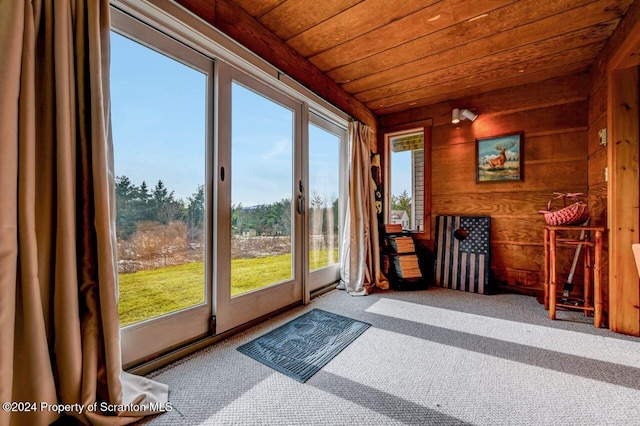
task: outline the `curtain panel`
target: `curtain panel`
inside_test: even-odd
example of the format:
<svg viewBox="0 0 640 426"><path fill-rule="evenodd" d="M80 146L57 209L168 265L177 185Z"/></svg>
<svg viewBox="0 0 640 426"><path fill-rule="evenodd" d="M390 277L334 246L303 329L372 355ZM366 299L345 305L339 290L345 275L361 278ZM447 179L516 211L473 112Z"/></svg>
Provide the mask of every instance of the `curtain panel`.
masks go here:
<svg viewBox="0 0 640 426"><path fill-rule="evenodd" d="M86 424L127 424L153 411L151 402L160 406L167 402L168 388L164 385L122 371L120 349L120 330L117 312L117 276L114 207L113 163L109 95L109 1L39 0L0 1L0 195L0 402L15 404L0 411L0 425L46 425L56 420L62 412Z"/></svg>
<svg viewBox="0 0 640 426"><path fill-rule="evenodd" d="M375 195L371 167L371 154L369 149L371 140L371 128L359 122L349 122L349 184L348 205L342 242L341 275L341 281L338 288L347 290L351 295L367 295L376 287L383 289L389 288L389 282L383 274L380 267L379 235Z"/></svg>

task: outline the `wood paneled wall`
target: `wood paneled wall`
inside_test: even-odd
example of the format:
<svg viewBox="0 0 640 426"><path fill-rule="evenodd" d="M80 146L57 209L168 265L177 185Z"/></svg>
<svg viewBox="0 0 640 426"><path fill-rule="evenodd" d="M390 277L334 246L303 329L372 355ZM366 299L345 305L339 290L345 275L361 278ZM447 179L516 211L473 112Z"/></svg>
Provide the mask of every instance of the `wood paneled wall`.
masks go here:
<svg viewBox="0 0 640 426"><path fill-rule="evenodd" d="M627 334L640 335L640 283L630 245L640 240L638 233L640 226L639 220L640 184L638 171L640 151L639 131L640 123L639 100L640 30L640 1L635 0L624 18L595 61L591 73L589 113L589 198L594 216L607 224L608 230L604 273L606 277L605 294L603 305L608 312L608 325L611 330ZM607 147L599 145L598 129L607 128L608 142ZM608 181L604 180L604 168L607 168Z"/></svg>
<svg viewBox="0 0 640 426"><path fill-rule="evenodd" d="M607 145L600 145L599 129L607 129L607 78L598 78L597 82L591 81L589 105L588 164L588 187L590 213L595 222L606 227L608 223L607 210L607 183L609 171L608 166ZM605 235L603 243L603 298L602 302L605 313L605 319L608 318L609 306L609 270L608 235ZM608 131L607 138L611 136Z"/></svg>
<svg viewBox="0 0 640 426"><path fill-rule="evenodd" d="M380 117L380 131L428 118L433 118L431 163L433 228L436 215L487 215L492 217L491 246L491 269L493 282L500 288L532 295L542 295L544 256L542 237L545 221L538 211L543 210L554 192L588 192L588 99L589 75L582 73L569 76L438 104L401 113ZM524 180L519 182L475 184L475 139L520 131L524 131ZM450 124L451 111L454 107L470 109L480 115L475 122L463 121L457 125ZM559 272L568 275L573 254L571 249L561 250ZM578 268L576 279L582 271Z"/></svg>

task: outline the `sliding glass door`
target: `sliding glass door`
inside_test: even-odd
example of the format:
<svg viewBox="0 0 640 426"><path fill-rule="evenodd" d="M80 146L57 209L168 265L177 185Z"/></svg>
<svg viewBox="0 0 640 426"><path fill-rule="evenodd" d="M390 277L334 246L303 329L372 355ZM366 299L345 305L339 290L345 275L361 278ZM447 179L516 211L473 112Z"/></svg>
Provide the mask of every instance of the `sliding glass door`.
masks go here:
<svg viewBox="0 0 640 426"><path fill-rule="evenodd" d="M233 68L219 64L221 122L230 123L230 127L219 127L217 261L218 268L216 294L216 332L225 331L283 307L300 301L302 297L302 220L304 212L304 183L301 176L300 137L301 104Z"/></svg>
<svg viewBox="0 0 640 426"><path fill-rule="evenodd" d="M306 163L308 179L308 198L307 255L307 286L310 292L339 279L339 246L343 220L342 213L342 200L346 199L344 180L346 172L343 160L346 156L346 130L316 114L310 112L309 119Z"/></svg>
<svg viewBox="0 0 640 426"><path fill-rule="evenodd" d="M213 59L129 16L112 7L111 64L111 99L114 149L119 286L119 311L124 365L132 365L201 338L226 331L279 310L308 300L309 293L339 279L339 250L346 190L345 175L346 123L341 127L333 114L330 121L317 106L310 107L294 93L259 72L242 71L224 60Z"/></svg>
<svg viewBox="0 0 640 426"><path fill-rule="evenodd" d="M116 219L119 283L119 317L122 330L123 360L125 364L148 357L207 333L211 316L211 272L206 259L211 253L211 239L206 237L212 220L207 207L211 186L207 184L210 161L213 73L213 62L158 32L119 12L112 11L113 30L111 34L111 100L115 171Z"/></svg>

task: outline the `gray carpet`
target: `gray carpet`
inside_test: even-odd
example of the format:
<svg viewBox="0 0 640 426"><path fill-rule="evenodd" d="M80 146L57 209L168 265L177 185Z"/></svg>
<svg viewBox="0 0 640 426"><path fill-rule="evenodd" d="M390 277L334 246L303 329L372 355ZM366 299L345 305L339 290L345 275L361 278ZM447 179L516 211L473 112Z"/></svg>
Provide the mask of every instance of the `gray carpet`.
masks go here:
<svg viewBox="0 0 640 426"><path fill-rule="evenodd" d="M365 297L352 297L337 289L314 300L309 306L299 307L149 375L156 380L168 384L173 411L145 419L140 424L157 425L432 425L640 425L640 339L616 334L604 329L595 329L590 319L575 311L559 311L557 321L551 321L535 298L517 295L480 295L439 288L413 292L381 292ZM323 309L373 325L303 385L235 351L237 347L314 308Z"/></svg>

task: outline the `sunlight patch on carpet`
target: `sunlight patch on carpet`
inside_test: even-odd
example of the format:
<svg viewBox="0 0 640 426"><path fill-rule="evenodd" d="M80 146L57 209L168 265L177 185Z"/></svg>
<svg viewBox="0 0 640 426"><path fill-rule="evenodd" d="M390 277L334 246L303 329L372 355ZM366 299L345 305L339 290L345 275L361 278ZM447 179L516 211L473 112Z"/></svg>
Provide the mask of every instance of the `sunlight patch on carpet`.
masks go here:
<svg viewBox="0 0 640 426"><path fill-rule="evenodd" d="M637 368L640 363L640 342L636 342L588 334L496 318L391 299L382 298L365 310L367 312L442 328L529 346L558 352ZM545 315L541 307L541 315Z"/></svg>

